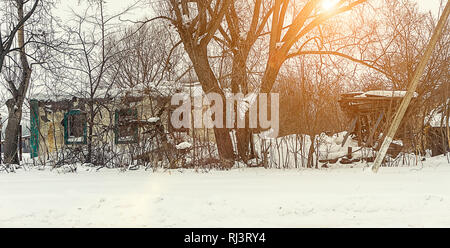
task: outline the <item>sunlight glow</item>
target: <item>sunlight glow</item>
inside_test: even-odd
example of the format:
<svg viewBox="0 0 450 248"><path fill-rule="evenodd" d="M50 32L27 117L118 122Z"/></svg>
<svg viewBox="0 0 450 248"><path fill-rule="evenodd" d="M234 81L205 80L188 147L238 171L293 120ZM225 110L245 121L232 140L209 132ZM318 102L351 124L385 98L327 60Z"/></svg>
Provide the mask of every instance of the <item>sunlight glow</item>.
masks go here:
<svg viewBox="0 0 450 248"><path fill-rule="evenodd" d="M332 9L339 1L340 0L322 0L321 6L323 10L327 11Z"/></svg>

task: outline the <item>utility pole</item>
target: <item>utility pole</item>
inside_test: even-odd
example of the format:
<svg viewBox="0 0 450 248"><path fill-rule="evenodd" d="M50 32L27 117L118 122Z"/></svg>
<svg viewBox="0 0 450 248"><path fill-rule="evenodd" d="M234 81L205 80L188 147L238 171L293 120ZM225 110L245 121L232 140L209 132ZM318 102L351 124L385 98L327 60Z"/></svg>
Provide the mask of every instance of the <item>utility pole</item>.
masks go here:
<svg viewBox="0 0 450 248"><path fill-rule="evenodd" d="M410 103L417 86L425 68L430 58L436 44L440 37L449 15L450 11L450 5L448 0L446 6L441 16L430 40L427 46L424 54L420 62L417 67L412 80L408 89L395 115L392 123L379 151L372 167L373 172L376 173L378 170L382 162L399 126Z"/></svg>

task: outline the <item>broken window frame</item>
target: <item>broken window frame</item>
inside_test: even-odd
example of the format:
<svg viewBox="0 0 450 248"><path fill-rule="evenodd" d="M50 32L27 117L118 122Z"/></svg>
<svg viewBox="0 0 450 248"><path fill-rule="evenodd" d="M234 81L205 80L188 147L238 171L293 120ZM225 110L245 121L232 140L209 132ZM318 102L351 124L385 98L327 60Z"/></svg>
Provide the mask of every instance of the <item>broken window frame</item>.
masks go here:
<svg viewBox="0 0 450 248"><path fill-rule="evenodd" d="M137 120L138 122L138 116L137 109L135 108L127 108L123 109L116 109L115 112L115 127L114 131L115 135L115 144L127 144L138 143L138 129L139 131ZM119 123L119 116L122 111L126 112L128 116L133 116L133 121L137 122L136 123L133 131L133 135L131 136L125 136L121 137L119 132L120 128ZM123 139L125 140L120 140Z"/></svg>
<svg viewBox="0 0 450 248"><path fill-rule="evenodd" d="M87 144L87 118L86 113L85 113L80 110L71 110L64 114L64 141L66 145L79 144ZM74 137L77 138L81 137L83 138L79 141L75 140L71 140L71 136L69 136L70 128L69 128L70 123L69 121L71 116L76 116L79 115L85 115L85 117L83 123L82 122L83 135L78 137Z"/></svg>

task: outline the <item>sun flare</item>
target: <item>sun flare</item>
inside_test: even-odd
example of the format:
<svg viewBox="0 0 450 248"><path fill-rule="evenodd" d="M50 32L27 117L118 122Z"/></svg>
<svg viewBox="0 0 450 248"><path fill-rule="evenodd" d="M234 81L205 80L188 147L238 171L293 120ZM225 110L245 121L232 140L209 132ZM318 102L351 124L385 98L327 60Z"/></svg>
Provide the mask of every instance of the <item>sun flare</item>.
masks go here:
<svg viewBox="0 0 450 248"><path fill-rule="evenodd" d="M331 9L340 1L338 0L322 0L321 6L323 10L327 10L326 11Z"/></svg>

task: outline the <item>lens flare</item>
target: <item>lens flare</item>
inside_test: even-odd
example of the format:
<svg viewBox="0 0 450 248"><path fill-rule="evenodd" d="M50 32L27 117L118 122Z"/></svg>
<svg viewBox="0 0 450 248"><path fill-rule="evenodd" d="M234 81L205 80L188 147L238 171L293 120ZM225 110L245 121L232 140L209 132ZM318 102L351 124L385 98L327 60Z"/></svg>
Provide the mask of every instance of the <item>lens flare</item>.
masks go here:
<svg viewBox="0 0 450 248"><path fill-rule="evenodd" d="M330 10L336 6L336 4L340 1L338 0L322 0L322 1L321 5L322 9L327 11Z"/></svg>

